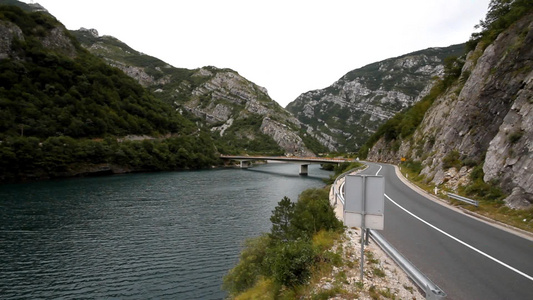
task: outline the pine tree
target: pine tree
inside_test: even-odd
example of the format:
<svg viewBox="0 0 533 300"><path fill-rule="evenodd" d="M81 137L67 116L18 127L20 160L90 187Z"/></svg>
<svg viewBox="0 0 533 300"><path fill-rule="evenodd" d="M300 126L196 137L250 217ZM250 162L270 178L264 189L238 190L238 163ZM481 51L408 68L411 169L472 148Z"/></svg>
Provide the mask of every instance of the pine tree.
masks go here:
<svg viewBox="0 0 533 300"><path fill-rule="evenodd" d="M294 211L295 205L289 198L285 196L278 204L272 212L272 216L269 218L272 223L271 236L272 239L280 241L285 241L289 240L290 236L291 221L294 215Z"/></svg>

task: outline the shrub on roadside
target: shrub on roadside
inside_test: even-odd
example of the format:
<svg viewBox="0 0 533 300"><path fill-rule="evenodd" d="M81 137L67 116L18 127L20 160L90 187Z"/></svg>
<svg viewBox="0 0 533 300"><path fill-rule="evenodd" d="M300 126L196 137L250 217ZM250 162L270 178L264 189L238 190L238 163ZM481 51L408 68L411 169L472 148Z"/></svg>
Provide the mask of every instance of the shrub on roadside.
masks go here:
<svg viewBox="0 0 533 300"><path fill-rule="evenodd" d="M285 296L289 294L299 286L307 282L315 265L320 262L332 260L326 249L332 245L334 237L344 230L342 222L337 219L329 202L329 192L324 189L308 189L301 194L297 203L292 203L289 198L284 197L273 211L271 216L272 228L270 233L247 241L246 246L241 253L238 264L228 272L224 279L223 288L228 291L231 297L237 299L274 299L281 295Z"/></svg>

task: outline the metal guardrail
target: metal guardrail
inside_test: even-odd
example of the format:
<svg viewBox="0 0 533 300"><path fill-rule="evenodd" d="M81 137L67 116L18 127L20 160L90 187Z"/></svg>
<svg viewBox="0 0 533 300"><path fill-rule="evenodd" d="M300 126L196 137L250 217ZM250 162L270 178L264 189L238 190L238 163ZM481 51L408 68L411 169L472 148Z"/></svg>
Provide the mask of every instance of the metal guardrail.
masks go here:
<svg viewBox="0 0 533 300"><path fill-rule="evenodd" d="M420 271L408 260L404 257L375 230L371 229L369 231L372 238L379 246L379 247L391 257L426 294L426 299L436 300L439 299L446 299L446 294Z"/></svg>
<svg viewBox="0 0 533 300"><path fill-rule="evenodd" d="M369 231L372 238L379 246L384 251L400 266L417 285L421 289L426 293L426 299L431 300L438 300L446 298L446 293L443 291L409 261L404 257L391 245L376 231L371 228ZM338 176L332 187L334 190L335 201L340 200L343 205L345 203L343 194L337 189L338 181L345 176L355 170L355 168Z"/></svg>
<svg viewBox="0 0 533 300"><path fill-rule="evenodd" d="M463 202L476 206L476 207L479 206L479 202L475 200L471 199L458 195L451 193L447 193L447 194L449 197Z"/></svg>
<svg viewBox="0 0 533 300"><path fill-rule="evenodd" d="M337 177L333 184L332 188L334 189L335 203L336 204L338 199L339 200L340 200L344 207L344 197L340 192L340 190L337 190L338 181L346 176L346 175L351 173L358 169L359 168L355 168L343 173Z"/></svg>

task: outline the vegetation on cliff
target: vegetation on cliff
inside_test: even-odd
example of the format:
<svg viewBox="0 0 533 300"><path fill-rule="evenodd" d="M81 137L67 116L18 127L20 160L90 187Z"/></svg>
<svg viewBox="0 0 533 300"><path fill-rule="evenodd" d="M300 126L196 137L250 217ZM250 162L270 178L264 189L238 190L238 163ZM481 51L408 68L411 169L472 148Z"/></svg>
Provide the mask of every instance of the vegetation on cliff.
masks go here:
<svg viewBox="0 0 533 300"><path fill-rule="evenodd" d="M533 201L530 172L531 166L530 153L528 146L531 142L531 73L532 38L531 27L533 20L532 1L501 1L491 1L486 19L480 23L481 32L473 34L467 46L472 51L457 59L449 59L445 69L447 74L419 104L397 115L379 128L360 151L360 157L397 163L403 158L401 165L404 171L409 173L409 178L432 190L436 186L440 189L480 200L480 207L472 209L527 230L531 230L531 209ZM520 212L509 213L509 209L524 209Z"/></svg>
<svg viewBox="0 0 533 300"><path fill-rule="evenodd" d="M464 63L464 59L453 56L449 56L445 61L444 77L441 79L436 79L437 81L428 94L415 104L409 108L397 114L380 126L376 132L370 136L370 137L360 149L358 154L361 159L366 159L370 148L372 148L379 139L383 138L388 142L392 142L393 150L397 152L401 140L409 138L416 130L422 121L426 112L431 106L437 97L443 94L461 75L461 69Z"/></svg>
<svg viewBox="0 0 533 300"><path fill-rule="evenodd" d="M432 78L441 76L446 57L461 55L464 51L464 43L443 48L430 48L370 64L361 68L350 71L330 86L325 89L310 91L301 95L287 106L287 110L291 111L307 128L308 132L316 137L332 151L356 152L379 126L392 117L398 112L416 103L432 84Z"/></svg>
<svg viewBox="0 0 533 300"><path fill-rule="evenodd" d="M118 164L128 170L161 170L207 166L216 162L215 149L211 139L198 132L194 124L180 115L168 104L155 98L136 82L119 70L108 65L82 48L55 18L45 13L37 12L26 12L16 6L0 6L0 27L20 29L22 36L14 35L5 48L4 58L0 60L0 143L1 179L27 178L32 173L44 177L68 175L72 164L80 165L104 163ZM173 136L168 140L152 140L118 143L118 138L127 135L143 135L156 137ZM191 141L193 135L202 137Z"/></svg>
<svg viewBox="0 0 533 300"><path fill-rule="evenodd" d="M97 56L105 59L108 64L118 67L145 87L157 98L171 105L184 116L203 128L210 130L220 152L226 154L260 153L271 155L278 155L289 153L295 149L310 149L315 153L324 152L316 140L301 130L296 119L269 97L266 90L249 81L231 69L220 69L212 66L208 66L192 70L174 67L154 57L138 52L116 38L108 36L99 36L95 30L81 29L72 32L84 47ZM278 132L283 132L287 136L299 136L300 141L288 144L279 138ZM263 126L263 120L267 118L279 128L268 130ZM273 138L277 135L278 139Z"/></svg>
<svg viewBox="0 0 533 300"><path fill-rule="evenodd" d="M502 32L515 22L527 14L530 13L533 6L533 0L492 0L489 4L489 9L485 19L480 21L480 23L475 27L481 29L480 32L473 33L467 44L467 52L475 49L478 43L482 43L484 48L485 47L492 43L497 37Z"/></svg>

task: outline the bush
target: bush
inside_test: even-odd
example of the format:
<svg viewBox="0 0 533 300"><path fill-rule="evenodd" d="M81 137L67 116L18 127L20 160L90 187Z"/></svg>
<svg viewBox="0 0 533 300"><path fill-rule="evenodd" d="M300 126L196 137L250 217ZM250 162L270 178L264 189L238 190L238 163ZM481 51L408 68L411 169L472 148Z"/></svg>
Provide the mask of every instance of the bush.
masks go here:
<svg viewBox="0 0 533 300"><path fill-rule="evenodd" d="M299 236L303 237L310 238L321 230L341 231L343 227L342 222L336 218L333 208L330 204L329 199L329 191L325 189L308 189L301 193L298 201L295 206L294 217L291 225L295 228L294 231L298 232Z"/></svg>
<svg viewBox="0 0 533 300"><path fill-rule="evenodd" d="M337 177L341 174L353 169L359 168L363 166L364 165L358 162L344 162L334 167L334 175L332 175L327 179L323 179L323 181L327 184L333 184Z"/></svg>
<svg viewBox="0 0 533 300"><path fill-rule="evenodd" d="M510 136L509 134L509 139L508 137L510 143L513 144L517 143L520 140L524 133L523 131L515 131L517 132L513 132Z"/></svg>
<svg viewBox="0 0 533 300"><path fill-rule="evenodd" d="M460 153L456 150L452 150L454 151L451 151L443 158L442 163L442 168L445 170L449 169L453 167L460 169L462 165L462 163L460 160Z"/></svg>
<svg viewBox="0 0 533 300"><path fill-rule="evenodd" d="M311 244L308 240L300 239L276 244L276 246L268 249L268 255L267 262L271 269L272 278L277 282L285 286L290 287L305 283L311 275L311 267L314 261L314 252Z"/></svg>
<svg viewBox="0 0 533 300"><path fill-rule="evenodd" d="M488 183L484 181L483 165L478 165L471 171L470 178L472 183L467 186L464 190L465 196L476 197L488 201L499 201L504 197L504 193L502 191L498 186L496 182L492 182Z"/></svg>
<svg viewBox="0 0 533 300"><path fill-rule="evenodd" d="M416 160L407 160L406 162L402 163L402 165L409 169L412 172L419 175L423 168L423 166L421 162Z"/></svg>
<svg viewBox="0 0 533 300"><path fill-rule="evenodd" d="M282 286L291 288L304 283L309 279L313 266L321 261L334 261L339 264L342 259L334 254L330 254L325 250L332 246L334 238L343 230L342 222L337 219L329 202L329 192L324 189L308 189L301 194L297 203L292 203L289 198L284 197L273 211L271 216L272 228L271 233L255 239L247 240L245 249L241 253L238 264L224 277L223 289L230 291L230 295L239 299L254 299L270 288L275 290L276 298ZM271 299L271 293L265 294L265 299ZM283 293L290 294L285 288Z"/></svg>
<svg viewBox="0 0 533 300"><path fill-rule="evenodd" d="M255 284L254 286L235 297L235 300L272 300L277 299L277 295L280 288L278 284L271 279L267 278L261 277Z"/></svg>
<svg viewBox="0 0 533 300"><path fill-rule="evenodd" d="M241 252L238 264L228 272L228 274L223 277L223 288L228 291L231 295L235 295L253 287L262 276L270 273L265 270L265 260L267 252L271 244L271 238L267 235L263 235L253 239L246 240L245 247Z"/></svg>

